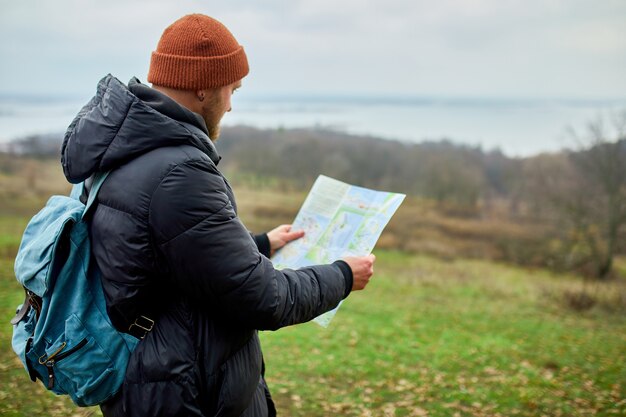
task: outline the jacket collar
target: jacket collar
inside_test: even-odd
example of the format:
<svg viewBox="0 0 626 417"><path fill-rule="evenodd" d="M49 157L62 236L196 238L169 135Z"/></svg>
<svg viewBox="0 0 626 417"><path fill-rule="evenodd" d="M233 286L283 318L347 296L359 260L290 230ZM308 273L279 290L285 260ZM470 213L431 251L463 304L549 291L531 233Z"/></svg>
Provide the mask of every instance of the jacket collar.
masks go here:
<svg viewBox="0 0 626 417"><path fill-rule="evenodd" d="M72 183L81 182L97 171L108 171L151 150L166 146L192 145L202 151L216 164L220 161L220 157L212 141L208 138L206 126L200 116L183 107L165 95L140 83L136 78L132 79L128 87L109 74L99 82L96 94L80 111L68 128L63 141L61 159L65 176Z"/></svg>
<svg viewBox="0 0 626 417"><path fill-rule="evenodd" d="M137 77L133 77L128 84L129 91L134 94L147 105L166 116L181 122L186 125L193 125L196 129L190 129L190 133L197 136L207 145L204 150L214 163L217 165L221 159L214 144L210 139L208 135L208 129L204 120L200 115L182 106L165 94L146 85L141 83Z"/></svg>

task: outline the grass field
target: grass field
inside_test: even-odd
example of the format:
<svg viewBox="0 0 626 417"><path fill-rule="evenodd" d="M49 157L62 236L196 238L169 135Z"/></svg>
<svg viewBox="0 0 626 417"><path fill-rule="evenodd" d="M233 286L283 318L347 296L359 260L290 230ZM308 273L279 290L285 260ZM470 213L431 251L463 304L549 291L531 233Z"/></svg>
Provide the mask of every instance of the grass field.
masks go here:
<svg viewBox="0 0 626 417"><path fill-rule="evenodd" d="M571 312L555 295L583 284L576 277L556 276L540 271L531 271L479 261L446 262L431 258L392 252L379 252L376 277L366 291L351 295L327 330L308 324L262 334L267 366L267 378L282 416L325 416L340 415L363 416L604 416L626 415L626 316L601 304L583 313ZM66 399L48 394L41 385L32 383L11 350L9 320L22 295L20 287L13 281L11 259L0 260L0 320L5 324L0 327L0 416L50 415L55 416L99 415L98 409L76 409ZM607 284L623 292L623 282Z"/></svg>
<svg viewBox="0 0 626 417"><path fill-rule="evenodd" d="M379 254L377 277L366 292L351 295L327 331L310 324L263 335L268 365L268 375L278 403L286 415L328 415L533 416L624 415L626 411L626 320L623 314L610 313L599 307L583 314L571 312L550 296L581 284L576 278L550 275L540 271L529 271L477 261L443 262L429 258L387 252Z"/></svg>
<svg viewBox="0 0 626 417"><path fill-rule="evenodd" d="M311 323L262 334L269 383L281 416L580 416L626 416L626 260L618 259L616 278L604 283L590 283L577 276L516 267L488 261L461 259L459 252L436 257L379 248L375 276L366 291L350 295L328 330ZM68 191L53 162L43 166L46 179L21 175L22 184L11 177L0 175L0 416L100 416L98 408L77 409L66 398L52 396L38 383L32 383L11 349L11 327L9 322L24 293L13 278L13 259L27 219L51 192ZM252 230L263 230L292 219L305 193L283 193L269 189L237 189L241 216ZM422 226L437 224L440 231L450 227L470 245L472 241L488 244L488 234L499 228L486 229L477 222L437 218L434 210L422 202L409 200L403 219L420 218L410 233L418 233ZM421 245L436 244L445 250L461 242L429 241L437 236L427 231L412 238ZM381 237L381 247L390 248L404 230L390 223L390 232Z"/></svg>

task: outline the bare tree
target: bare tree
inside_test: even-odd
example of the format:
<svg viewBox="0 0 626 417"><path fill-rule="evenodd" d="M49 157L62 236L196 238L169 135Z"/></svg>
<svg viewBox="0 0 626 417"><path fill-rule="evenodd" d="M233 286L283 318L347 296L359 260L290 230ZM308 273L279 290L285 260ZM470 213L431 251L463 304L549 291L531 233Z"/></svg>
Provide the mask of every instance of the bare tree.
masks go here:
<svg viewBox="0 0 626 417"><path fill-rule="evenodd" d="M613 269L613 261L617 248L619 233L626 224L626 112L613 118L613 132L608 132L605 124L600 120L589 124L586 137L576 139L584 146L582 150L570 154L570 159L576 170L581 183L572 211L576 226L589 247L598 278L607 278Z"/></svg>
<svg viewBox="0 0 626 417"><path fill-rule="evenodd" d="M615 253L625 250L623 235L626 231L626 112L614 118L609 128L601 118L589 124L587 130L581 135L571 132L577 146L575 150L564 153L543 155L530 159L525 166L525 174L527 181L525 188L526 201L533 209L536 218L540 221L554 226L553 237L559 244L550 246L556 251L547 255L554 259L555 267L569 269L583 269L588 273L600 279L606 279L611 275Z"/></svg>

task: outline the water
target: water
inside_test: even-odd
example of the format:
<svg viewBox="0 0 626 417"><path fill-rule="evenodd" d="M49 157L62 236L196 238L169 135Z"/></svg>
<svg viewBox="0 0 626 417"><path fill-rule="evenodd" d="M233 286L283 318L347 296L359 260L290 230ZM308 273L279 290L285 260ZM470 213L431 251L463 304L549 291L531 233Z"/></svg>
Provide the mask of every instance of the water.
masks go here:
<svg viewBox="0 0 626 417"><path fill-rule="evenodd" d="M67 127L80 109L88 100L88 98L36 97L4 97L0 95L0 143L33 134L63 133Z"/></svg>
<svg viewBox="0 0 626 417"><path fill-rule="evenodd" d="M526 156L548 151L556 151L574 144L567 128L583 133L587 123L601 117L608 119L613 114L626 109L626 100L488 100L428 98L322 97L251 97L236 94L233 98L233 111L224 117L224 126L242 124L264 128L327 127L345 132L413 142L446 139L490 150L498 148L510 156ZM58 98L0 97L0 142L31 134L63 132L76 113L89 98Z"/></svg>

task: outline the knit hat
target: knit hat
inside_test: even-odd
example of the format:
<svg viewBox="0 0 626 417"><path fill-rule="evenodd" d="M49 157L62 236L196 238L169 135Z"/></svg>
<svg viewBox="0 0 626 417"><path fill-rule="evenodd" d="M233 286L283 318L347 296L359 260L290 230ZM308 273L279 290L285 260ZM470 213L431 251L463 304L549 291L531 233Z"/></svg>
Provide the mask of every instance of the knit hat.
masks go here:
<svg viewBox="0 0 626 417"><path fill-rule="evenodd" d="M160 39L156 50L152 54L148 78L148 82L161 86L185 90L195 90L225 86L241 79L247 75L249 70L246 54L229 30L220 22L210 17L200 14L191 14L181 18L165 29Z"/></svg>

